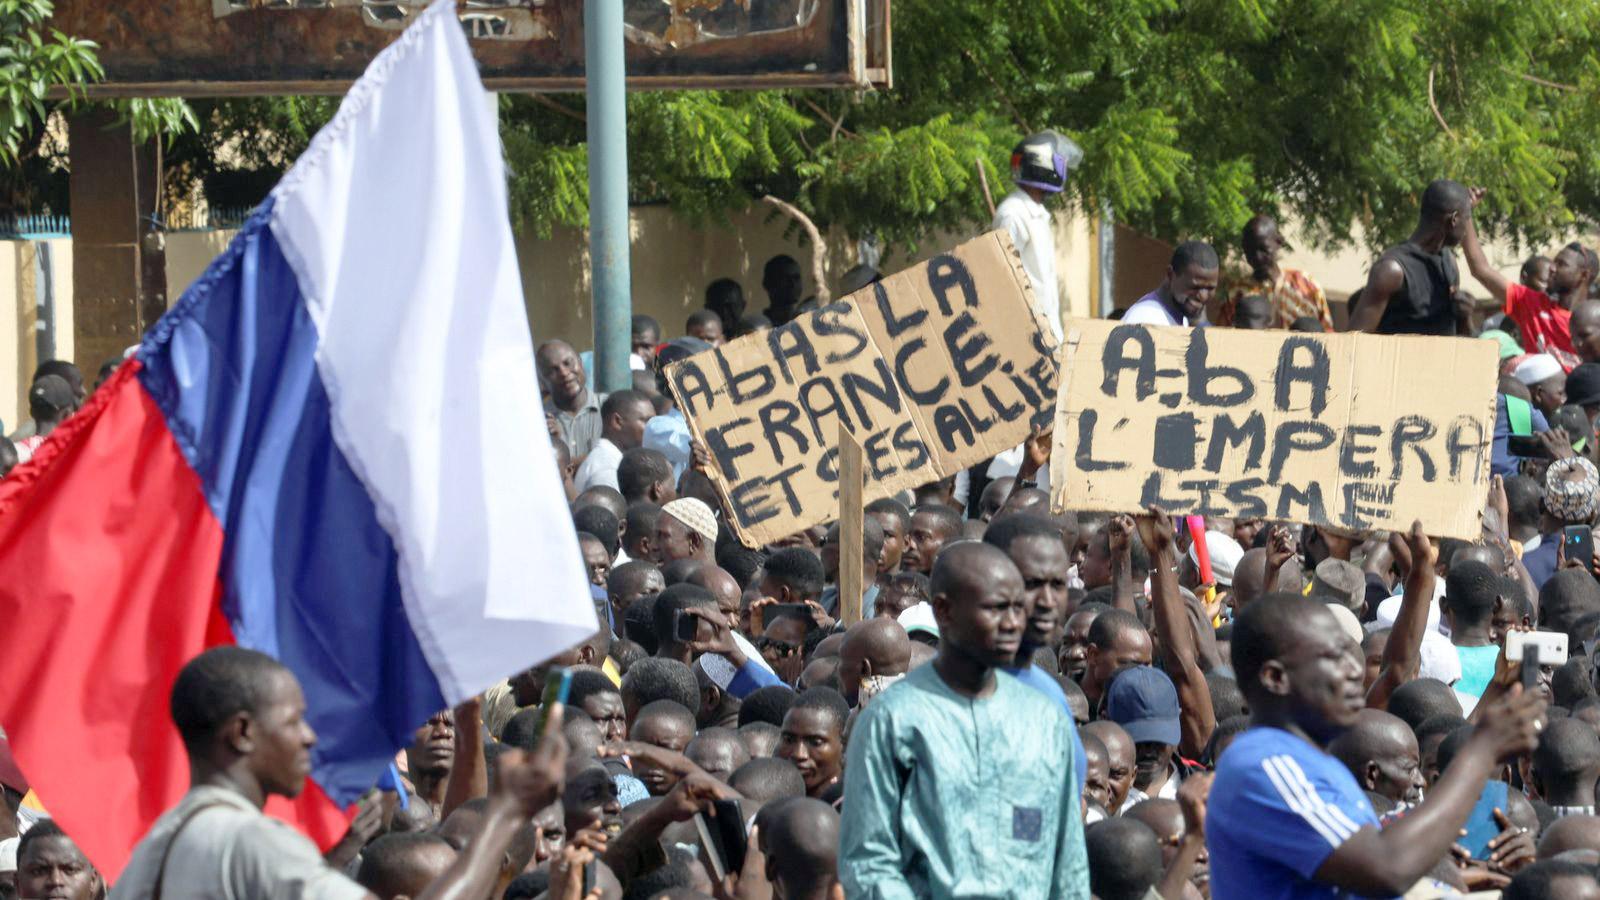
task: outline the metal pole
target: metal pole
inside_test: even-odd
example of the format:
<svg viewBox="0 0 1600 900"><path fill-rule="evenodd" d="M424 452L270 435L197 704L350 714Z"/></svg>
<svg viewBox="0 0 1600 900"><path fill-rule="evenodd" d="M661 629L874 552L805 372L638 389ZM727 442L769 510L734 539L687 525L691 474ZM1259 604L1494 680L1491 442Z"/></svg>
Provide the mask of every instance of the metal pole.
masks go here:
<svg viewBox="0 0 1600 900"><path fill-rule="evenodd" d="M584 0L591 269L595 348L595 385L601 393L632 387L629 360L631 349L631 274L629 254L629 229L623 0Z"/></svg>
<svg viewBox="0 0 1600 900"><path fill-rule="evenodd" d="M1108 201L1102 201L1099 220L1099 232L1097 236L1099 253L1099 290L1100 308L1097 314L1103 318L1108 317L1115 309L1115 246L1113 209Z"/></svg>

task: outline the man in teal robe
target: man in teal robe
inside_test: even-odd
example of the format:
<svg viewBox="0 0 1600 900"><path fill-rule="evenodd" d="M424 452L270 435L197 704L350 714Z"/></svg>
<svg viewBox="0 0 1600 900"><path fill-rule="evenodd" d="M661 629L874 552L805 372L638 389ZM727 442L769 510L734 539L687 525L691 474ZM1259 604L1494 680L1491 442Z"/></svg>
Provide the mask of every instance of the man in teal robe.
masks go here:
<svg viewBox="0 0 1600 900"><path fill-rule="evenodd" d="M914 670L864 709L852 731L848 750L840 851L840 876L848 897L869 900L992 898L1089 898L1089 878L1073 763L1072 723L1054 701L998 669L1012 662L1022 638L1025 616L1022 578L1005 553L986 544L962 543L942 551L932 573L933 604L942 642L935 661Z"/></svg>

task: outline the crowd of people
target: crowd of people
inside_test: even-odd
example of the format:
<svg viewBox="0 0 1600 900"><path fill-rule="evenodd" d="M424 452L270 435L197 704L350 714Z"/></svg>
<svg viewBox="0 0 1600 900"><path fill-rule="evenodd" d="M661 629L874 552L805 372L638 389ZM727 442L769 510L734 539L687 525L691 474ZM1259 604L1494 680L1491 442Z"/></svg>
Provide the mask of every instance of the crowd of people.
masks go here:
<svg viewBox="0 0 1600 900"><path fill-rule="evenodd" d="M840 595L843 542L837 521L757 549L741 544L663 375L668 365L740 335L784 324L810 307L795 260L778 256L764 268L765 314L749 314L737 281L716 281L677 337L645 315L634 319L634 386L600 394L576 348L550 340L535 355L550 432L601 627L586 640L424 723L397 761L398 775L362 800L346 838L325 852L261 811L268 797L301 791L315 741L295 675L260 652L220 647L188 663L172 691L169 711L191 761L192 790L152 826L114 886L107 883L0 752L0 898L300 897L633 898L1096 898L1107 900L1437 896L1600 897L1600 659L1600 554L1568 537L1600 519L1600 299L1589 299L1596 254L1578 243L1529 262L1514 283L1488 265L1472 224L1479 193L1442 180L1424 191L1418 231L1379 259L1350 313L1350 328L1381 333L1473 335L1497 343L1501 368L1491 482L1476 541L1215 516L1192 532L1159 507L1132 516L1050 508L1048 434L949 478L867 504L862 524L860 621ZM1226 277L1213 246L1183 243L1157 287L1122 313L1126 323L1327 331L1335 322L1320 286L1282 264L1278 224L1263 214L1244 227L1240 248L1249 273ZM31 420L0 446L0 476L69 417L89 392L75 367L44 364L28 392ZM997 217L1028 259L1036 205L1064 181L1072 150L1047 141ZM1507 649L1529 631L1564 636L1570 657L1522 666ZM1463 296L1452 247L1501 309L1481 323ZM571 673L564 706L545 702L557 671ZM843 287L860 288L880 276L859 266Z"/></svg>

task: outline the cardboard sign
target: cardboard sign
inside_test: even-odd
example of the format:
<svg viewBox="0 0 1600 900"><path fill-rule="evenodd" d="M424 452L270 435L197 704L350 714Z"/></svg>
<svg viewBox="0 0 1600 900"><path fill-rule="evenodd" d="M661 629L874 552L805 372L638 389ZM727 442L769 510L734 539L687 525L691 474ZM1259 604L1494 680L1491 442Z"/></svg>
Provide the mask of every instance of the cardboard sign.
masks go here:
<svg viewBox="0 0 1600 900"><path fill-rule="evenodd" d="M1429 535L1477 539L1487 487L1495 414L1497 353L1492 341L1462 339L1124 325L1114 321L1072 319L1066 325L1050 475L1056 508L1137 512L1154 503L1175 514L1264 518L1362 530L1406 530L1419 518Z"/></svg>
<svg viewBox="0 0 1600 900"><path fill-rule="evenodd" d="M669 367L668 380L693 434L711 453L715 481L740 538L757 547L838 516L838 428L848 428L864 449L865 503L941 478L1022 442L1032 428L1048 426L1056 381L1055 341L1035 307L1028 279L1006 232L992 232L776 329L744 337Z"/></svg>

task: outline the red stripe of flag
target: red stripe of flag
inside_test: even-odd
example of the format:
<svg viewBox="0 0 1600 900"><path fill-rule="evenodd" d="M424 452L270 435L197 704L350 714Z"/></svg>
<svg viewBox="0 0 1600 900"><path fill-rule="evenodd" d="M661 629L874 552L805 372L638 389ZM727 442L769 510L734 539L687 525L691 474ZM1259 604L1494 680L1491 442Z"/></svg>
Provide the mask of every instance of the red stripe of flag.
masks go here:
<svg viewBox="0 0 1600 900"><path fill-rule="evenodd" d="M205 498L199 478L182 456L160 410L137 379L138 360L129 360L23 464L0 482L0 625L7 637L7 650L0 654L0 716L19 764L45 806L109 880L114 880L147 827L189 789L188 761L167 709L170 688L183 664L208 647L235 642L220 605L219 562L225 537ZM327 847L342 835L348 820L313 784L285 817Z"/></svg>

